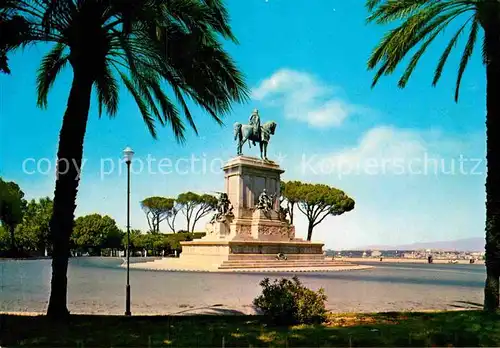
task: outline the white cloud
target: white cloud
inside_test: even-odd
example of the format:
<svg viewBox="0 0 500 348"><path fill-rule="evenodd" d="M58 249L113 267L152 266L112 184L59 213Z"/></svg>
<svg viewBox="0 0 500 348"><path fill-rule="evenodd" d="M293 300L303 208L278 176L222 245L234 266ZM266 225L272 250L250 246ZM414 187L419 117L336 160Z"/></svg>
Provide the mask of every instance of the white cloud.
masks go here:
<svg viewBox="0 0 500 348"><path fill-rule="evenodd" d="M439 132L433 130L423 131L408 129L402 129L390 126L379 126L369 130L351 147L346 147L336 152L319 155L303 155L299 169L303 174L330 175L335 174L339 179L350 175L427 175L454 174L471 175L484 167L484 162L477 150L471 152L470 144L463 140L445 137Z"/></svg>
<svg viewBox="0 0 500 348"><path fill-rule="evenodd" d="M421 135L415 131L397 129L393 127L381 126L370 130L363 135L356 147L342 150L332 155L329 160L339 165L343 165L350 168L356 168L365 172L369 171L369 167L375 164L382 166L386 166L385 170L392 171L396 169L395 163L411 161L418 158L422 158L428 149L427 144Z"/></svg>
<svg viewBox="0 0 500 348"><path fill-rule="evenodd" d="M325 84L312 75L302 72L286 69L281 69L268 78L261 82L259 86L253 89L252 96L254 100L267 102L272 105L282 107L286 117L307 123L312 127L318 128L337 127L341 125L350 116L366 111L365 107L360 106L349 103L338 95L340 90L339 88Z"/></svg>

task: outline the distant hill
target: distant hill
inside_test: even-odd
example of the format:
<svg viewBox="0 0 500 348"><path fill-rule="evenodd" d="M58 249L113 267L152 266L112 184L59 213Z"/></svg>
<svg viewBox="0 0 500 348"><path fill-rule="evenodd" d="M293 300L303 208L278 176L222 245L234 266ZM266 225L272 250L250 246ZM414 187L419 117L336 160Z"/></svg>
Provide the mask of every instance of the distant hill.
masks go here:
<svg viewBox="0 0 500 348"><path fill-rule="evenodd" d="M457 240L447 241L424 242L401 245L373 245L354 248L356 250L392 250L396 249L403 250L430 249L436 250L455 251L484 251L485 241L484 237L476 237L472 238L462 239Z"/></svg>

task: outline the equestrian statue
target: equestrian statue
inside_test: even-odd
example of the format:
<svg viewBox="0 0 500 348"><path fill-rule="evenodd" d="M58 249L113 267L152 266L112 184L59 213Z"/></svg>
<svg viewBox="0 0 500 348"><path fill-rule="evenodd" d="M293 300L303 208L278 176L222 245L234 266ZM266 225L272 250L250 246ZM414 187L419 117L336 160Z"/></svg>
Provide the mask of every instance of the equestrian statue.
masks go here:
<svg viewBox="0 0 500 348"><path fill-rule="evenodd" d="M254 147L259 142L260 150L260 158L267 161L267 147L271 135L274 135L277 124L273 121L268 121L261 125L259 113L257 109L255 109L250 116L249 124L242 124L238 122L234 124L234 130L235 138L238 142L237 147L237 154L238 156L242 155L242 147L247 140L250 148L253 143Z"/></svg>

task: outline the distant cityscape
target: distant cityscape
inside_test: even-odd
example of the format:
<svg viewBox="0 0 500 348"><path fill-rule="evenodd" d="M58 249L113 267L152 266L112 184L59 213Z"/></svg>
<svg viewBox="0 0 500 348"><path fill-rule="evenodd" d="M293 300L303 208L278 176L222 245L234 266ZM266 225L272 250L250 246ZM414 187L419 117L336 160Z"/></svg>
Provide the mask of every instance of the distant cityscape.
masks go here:
<svg viewBox="0 0 500 348"><path fill-rule="evenodd" d="M394 258L417 259L426 259L431 255L433 259L440 260L438 259L447 260L472 260L470 259L483 260L485 252L453 251L435 250L429 249L425 249L423 250L327 250L326 253L327 256L354 258Z"/></svg>

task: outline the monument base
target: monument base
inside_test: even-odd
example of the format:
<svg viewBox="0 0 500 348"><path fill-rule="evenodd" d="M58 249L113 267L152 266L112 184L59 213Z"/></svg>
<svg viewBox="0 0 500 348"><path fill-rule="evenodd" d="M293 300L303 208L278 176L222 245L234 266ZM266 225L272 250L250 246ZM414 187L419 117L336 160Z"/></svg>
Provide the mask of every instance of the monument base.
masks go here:
<svg viewBox="0 0 500 348"><path fill-rule="evenodd" d="M276 272L319 272L371 268L353 264L348 262L325 257L323 251L323 243L298 240L284 241L242 240L200 240L181 242L183 252L176 261L165 260L171 264L166 267L177 270L206 271L233 271Z"/></svg>
<svg viewBox="0 0 500 348"><path fill-rule="evenodd" d="M304 268L325 268L343 266L349 265L349 263L330 259L326 259L323 253L323 243L319 243L300 241L278 241L244 240L220 241L197 240L188 242L181 242L182 246L182 251L179 260L184 263L203 265L215 270L244 269L268 269L291 268L299 269Z"/></svg>
<svg viewBox="0 0 500 348"><path fill-rule="evenodd" d="M178 260L172 262L194 269L201 269L218 271L225 270L274 270L315 271L354 266L346 262L325 258L323 251L323 243L306 241L295 237L295 229L280 212L280 175L284 172L276 163L240 156L229 161L224 168L225 173L226 193L218 203L226 205L206 227L207 235L201 239L187 242L181 242L182 252ZM223 213L231 210L231 214Z"/></svg>

